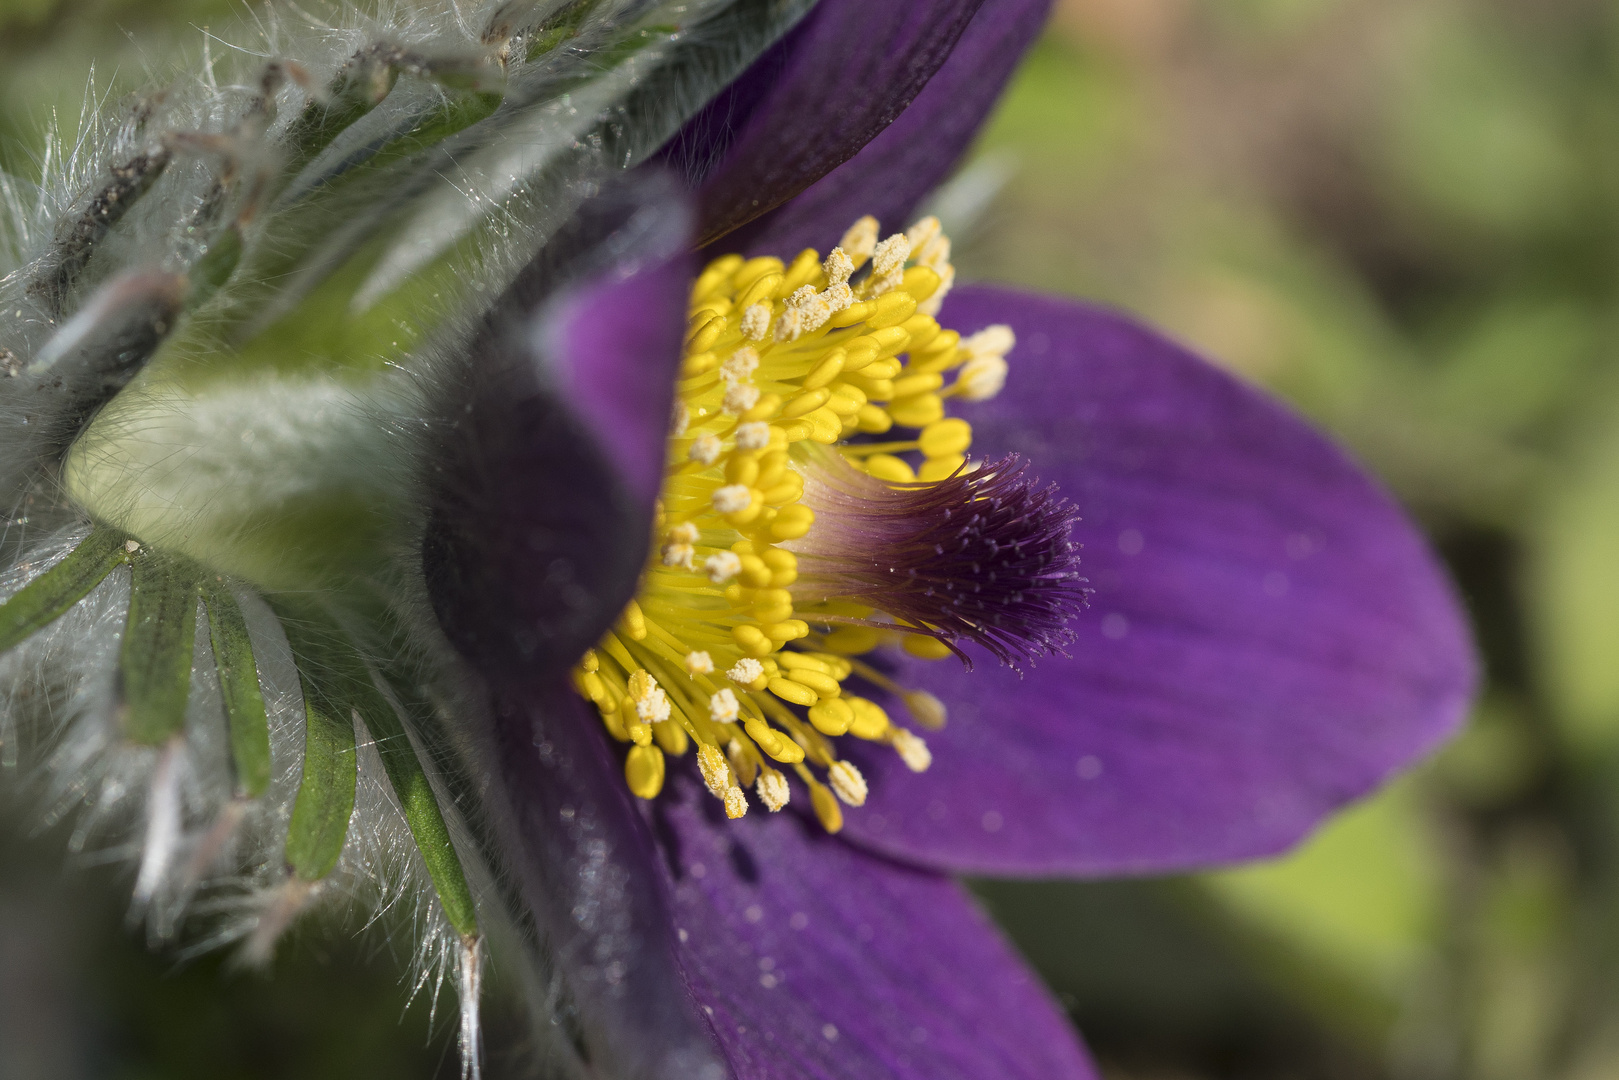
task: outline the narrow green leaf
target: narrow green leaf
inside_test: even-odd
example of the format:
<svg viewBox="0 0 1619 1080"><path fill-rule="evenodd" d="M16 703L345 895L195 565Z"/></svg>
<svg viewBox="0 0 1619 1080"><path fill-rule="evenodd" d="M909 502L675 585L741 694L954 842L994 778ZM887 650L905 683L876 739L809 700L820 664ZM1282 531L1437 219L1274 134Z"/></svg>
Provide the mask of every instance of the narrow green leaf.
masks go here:
<svg viewBox="0 0 1619 1080"><path fill-rule="evenodd" d="M0 653L14 647L64 614L103 580L114 567L127 560L124 544L127 538L114 530L97 528L67 556L30 582L0 606Z"/></svg>
<svg viewBox="0 0 1619 1080"><path fill-rule="evenodd" d="M238 791L245 796L253 799L263 794L269 786L271 764L268 722L250 637L241 610L225 584L216 580L204 583L203 594L207 607L211 639L228 723Z"/></svg>
<svg viewBox="0 0 1619 1080"><path fill-rule="evenodd" d="M465 875L426 773L392 704L372 686L369 703L360 707L361 716L376 745L450 924L465 938L477 934L476 913Z"/></svg>
<svg viewBox="0 0 1619 1080"><path fill-rule="evenodd" d="M159 746L183 728L193 657L199 567L188 561L144 548L132 557L131 595L120 657L120 682L124 706L123 721L126 736L135 743Z"/></svg>
<svg viewBox="0 0 1619 1080"><path fill-rule="evenodd" d="M323 704L307 678L303 680L306 717L306 740L302 779L291 816L285 851L287 863L300 878L311 881L325 877L335 866L343 848L354 806L357 777L357 765L352 714L333 715Z"/></svg>
<svg viewBox="0 0 1619 1080"><path fill-rule="evenodd" d="M431 785L395 707L379 689L368 666L342 629L312 604L279 599L275 602L293 648L305 690L306 708L333 716L358 717L377 744L379 754L448 919L461 935L476 935L477 923L471 893ZM342 847L342 833L337 833L321 851L331 861L311 863L328 873ZM304 797L302 788L292 821L296 830ZM288 859L293 861L294 841L289 834ZM305 786L309 783L311 765L305 760Z"/></svg>
<svg viewBox="0 0 1619 1080"><path fill-rule="evenodd" d="M331 872L341 855L354 809L357 774L357 758L354 733L354 709L343 706L341 694L335 697L327 693L334 673L327 665L334 651L317 608L303 601L279 600L274 604L293 652L303 692L306 720L306 738L301 780L289 824L285 850L286 861L297 876L308 881L319 880Z"/></svg>

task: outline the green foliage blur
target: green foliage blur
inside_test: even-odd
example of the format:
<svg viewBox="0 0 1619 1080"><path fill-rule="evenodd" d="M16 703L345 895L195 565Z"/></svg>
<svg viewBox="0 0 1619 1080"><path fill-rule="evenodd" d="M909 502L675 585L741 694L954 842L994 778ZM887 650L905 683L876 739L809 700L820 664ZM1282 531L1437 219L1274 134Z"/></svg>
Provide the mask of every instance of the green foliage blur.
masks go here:
<svg viewBox="0 0 1619 1080"><path fill-rule="evenodd" d="M1060 0L1057 18L942 204L968 228L956 238L960 273L1087 297L1138 312L1237 372L1285 395L1365 459L1426 523L1471 607L1489 680L1468 732L1434 761L1328 825L1298 853L1275 863L1176 880L1086 884L979 884L980 895L1070 1009L1113 1080L1598 1080L1619 1076L1619 7L1601 0ZM120 921L125 882L92 868L71 871L100 900L69 912L58 889L63 838L49 834L7 854L0 890L0 1069L9 1077L210 1078L451 1076L448 1025L398 983L385 944L314 930L288 944L271 980L220 963L151 955ZM46 120L78 116L92 59L98 93L133 87L169 44L242 10L219 0L0 0L0 165L30 176Z"/></svg>

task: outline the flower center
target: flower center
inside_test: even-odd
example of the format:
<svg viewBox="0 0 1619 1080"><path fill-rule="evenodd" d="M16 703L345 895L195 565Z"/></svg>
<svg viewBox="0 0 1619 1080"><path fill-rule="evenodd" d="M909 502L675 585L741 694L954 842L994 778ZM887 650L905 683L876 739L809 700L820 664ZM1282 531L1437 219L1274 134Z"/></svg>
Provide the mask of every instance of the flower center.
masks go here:
<svg viewBox="0 0 1619 1080"><path fill-rule="evenodd" d="M574 670L576 689L596 705L609 734L630 745L624 770L631 791L650 800L663 788L667 754L682 755L695 742L702 777L733 819L746 813L748 786L772 812L790 800L789 769L805 785L824 828L839 831L843 805L861 806L868 790L859 769L839 756L837 739L848 736L888 745L916 772L928 768L932 757L922 738L844 684L854 676L900 698L917 725L942 726L946 707L928 692L901 686L859 657L889 643L925 660L961 655L960 641L974 641L1008 664L1060 649L1070 640L1065 621L1085 601L1068 506L1050 489L1036 489L1014 456L988 466L967 461L973 431L966 420L945 416L945 400L982 401L1001 390L1014 340L1010 328L996 325L964 339L934 319L954 277L947 239L931 216L879 243L877 221L867 216L851 227L825 261L811 249L794 259L722 257L709 264L695 283L653 549L637 598Z"/></svg>

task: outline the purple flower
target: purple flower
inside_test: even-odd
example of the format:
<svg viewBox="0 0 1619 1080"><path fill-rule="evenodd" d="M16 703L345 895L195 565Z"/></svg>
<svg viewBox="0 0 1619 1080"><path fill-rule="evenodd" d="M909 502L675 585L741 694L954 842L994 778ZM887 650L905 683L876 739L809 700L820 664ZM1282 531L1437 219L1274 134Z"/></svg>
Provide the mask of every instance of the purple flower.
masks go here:
<svg viewBox="0 0 1619 1080"><path fill-rule="evenodd" d="M879 686L924 687L949 707L949 724L929 735L932 767L917 773L884 747L849 749L870 794L834 837L799 809L729 820L692 769L676 763L643 800L626 787L624 757L569 681L568 668L623 612L646 565L693 266L681 255L689 226L623 208L567 285L538 303L537 269L479 341L487 362L452 454L426 561L435 607L450 638L484 678L494 723L481 736L491 775L482 798L526 941L558 977L560 1014L582 1056L605 1076L1084 1078L1095 1071L1059 1009L949 874L1090 875L1171 872L1278 852L1442 740L1460 720L1476 676L1467 630L1443 571L1393 501L1342 452L1277 403L1125 317L1074 302L982 286L955 287L938 318L965 334L1006 323L1017 335L1004 394L967 409L980 459L1014 453L1069 501L1092 597L1062 655L1044 656L1023 675L994 660L995 635L943 634L979 661L970 671L897 652L869 675ZM688 127L663 155L693 183L697 234L717 252L792 255L804 244L826 249L862 213L900 221L957 160L1046 13L1044 0L949 0L901 5L826 0ZM1060 645L1057 630L1018 608L1011 640ZM1025 482L1015 523L1058 512ZM1060 565L1043 588L1072 587ZM1045 524L1041 550L1064 551Z"/></svg>

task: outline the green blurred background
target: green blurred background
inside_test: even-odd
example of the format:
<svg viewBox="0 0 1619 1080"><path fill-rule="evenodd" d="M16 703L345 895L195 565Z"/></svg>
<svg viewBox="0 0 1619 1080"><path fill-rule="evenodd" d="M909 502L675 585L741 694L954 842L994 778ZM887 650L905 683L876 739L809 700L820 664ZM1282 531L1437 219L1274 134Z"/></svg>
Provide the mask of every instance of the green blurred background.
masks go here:
<svg viewBox="0 0 1619 1080"><path fill-rule="evenodd" d="M1602 1080L1619 1074L1619 5L1609 0L1062 0L1052 29L1026 64L973 160L943 195L954 215L977 222L956 246L961 273L1095 298L1141 313L1242 375L1273 387L1346 441L1383 476L1428 527L1471 604L1489 680L1469 731L1432 763L1330 824L1303 851L1276 863L1187 879L1099 884L980 884L981 896L1062 997L1113 1080L1365 1078L1369 1080ZM385 942L314 927L283 948L272 978L149 951L122 923L127 882L105 869L63 863L63 836L0 841L0 1071L6 1080L93 1078L416 1078L454 1074L448 1017L409 997ZM53 110L72 128L93 59L99 87L130 88L160 66L166 45L244 10L219 0L0 0L0 165L30 176ZM493 1075L514 1075L518 1024L496 997Z"/></svg>

